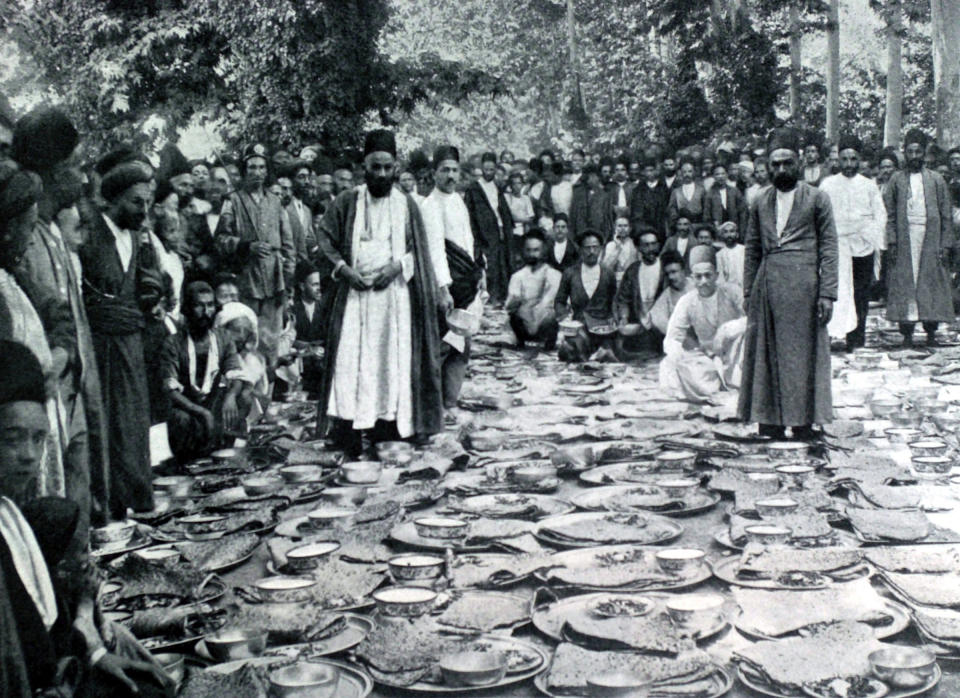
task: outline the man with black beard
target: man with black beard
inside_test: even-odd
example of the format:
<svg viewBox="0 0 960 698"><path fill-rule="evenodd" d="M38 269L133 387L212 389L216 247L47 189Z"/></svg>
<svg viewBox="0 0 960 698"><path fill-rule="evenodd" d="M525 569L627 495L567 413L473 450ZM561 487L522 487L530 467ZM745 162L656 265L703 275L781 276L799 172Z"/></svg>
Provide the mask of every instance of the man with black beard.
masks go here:
<svg viewBox="0 0 960 698"><path fill-rule="evenodd" d="M838 242L829 196L799 179L799 137L792 128L776 129L767 142L774 187L762 193L750 211L745 247L743 292L748 319L738 411L741 421L759 423L761 435L783 439L788 425L795 439L809 439L815 434L810 426L832 421L830 344L827 326L831 318L838 285Z"/></svg>
<svg viewBox="0 0 960 698"><path fill-rule="evenodd" d="M506 298L509 280L513 222L509 206L503 194L495 185L496 159L495 153L487 152L481 158L482 177L465 190L464 197L477 245L477 262L486 268L487 289L493 305L502 305Z"/></svg>
<svg viewBox="0 0 960 698"><path fill-rule="evenodd" d="M239 428L250 405L239 405L242 369L234 342L225 328L213 329L216 306L213 288L205 282L199 281L187 285L183 293L182 312L186 331L171 335L166 338L160 357L160 371L165 391L171 406L168 422L168 435L171 451L180 463L203 457L225 444L225 432Z"/></svg>
<svg viewBox="0 0 960 698"><path fill-rule="evenodd" d="M309 169L304 165L297 163L291 169L297 171L293 178L285 176L279 177L277 181L281 188L281 204L286 212L294 242L297 263L307 262L312 259L316 252L317 248L313 227L313 214L305 199L309 186ZM300 171L306 171L307 176L304 182L300 178Z"/></svg>
<svg viewBox="0 0 960 698"><path fill-rule="evenodd" d="M416 437L422 440L441 430L443 421L436 282L420 211L410 197L393 186L396 163L396 143L392 131L375 130L366 135L363 160L366 184L340 194L322 218L318 231L320 251L334 269L321 399L319 407L319 432L332 435L334 443L355 458L376 441Z"/></svg>
<svg viewBox="0 0 960 698"><path fill-rule="evenodd" d="M681 182L677 176L677 167L678 169L677 159L673 156L668 156L663 159L660 167L662 174L661 181L667 190L671 190L675 187L680 185Z"/></svg>

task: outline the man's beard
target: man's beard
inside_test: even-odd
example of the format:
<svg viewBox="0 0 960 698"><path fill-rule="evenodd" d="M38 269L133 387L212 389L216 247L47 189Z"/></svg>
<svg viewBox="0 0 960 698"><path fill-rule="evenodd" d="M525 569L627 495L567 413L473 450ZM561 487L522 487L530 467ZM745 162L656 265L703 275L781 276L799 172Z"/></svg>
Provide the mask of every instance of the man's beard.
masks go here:
<svg viewBox="0 0 960 698"><path fill-rule="evenodd" d="M796 186L798 179L795 173L778 173L773 176L772 183L779 190L785 192L792 190Z"/></svg>
<svg viewBox="0 0 960 698"><path fill-rule="evenodd" d="M282 206L286 207L289 206L292 201L292 197L284 196L282 197L281 198L281 202Z"/></svg>
<svg viewBox="0 0 960 698"><path fill-rule="evenodd" d="M485 181L490 182L494 181L495 177L495 173L488 176L485 172L482 176Z"/></svg>
<svg viewBox="0 0 960 698"><path fill-rule="evenodd" d="M848 178L851 178L855 177L859 170L855 168L851 168L847 169L842 167L841 171L842 175Z"/></svg>
<svg viewBox="0 0 960 698"><path fill-rule="evenodd" d="M538 259L527 259L525 262L528 267L533 268L534 268L539 264L540 260Z"/></svg>
<svg viewBox="0 0 960 698"><path fill-rule="evenodd" d="M647 265L651 265L655 263L658 257L654 254L649 256L641 255L642 261Z"/></svg>
<svg viewBox="0 0 960 698"><path fill-rule="evenodd" d="M369 193L375 198L381 198L386 196L390 193L393 183L391 178L378 176L368 172L364 174Z"/></svg>
<svg viewBox="0 0 960 698"><path fill-rule="evenodd" d="M204 315L199 317L193 316L188 316L188 324L192 334L201 335L209 331L212 327L214 322L214 318L210 316Z"/></svg>

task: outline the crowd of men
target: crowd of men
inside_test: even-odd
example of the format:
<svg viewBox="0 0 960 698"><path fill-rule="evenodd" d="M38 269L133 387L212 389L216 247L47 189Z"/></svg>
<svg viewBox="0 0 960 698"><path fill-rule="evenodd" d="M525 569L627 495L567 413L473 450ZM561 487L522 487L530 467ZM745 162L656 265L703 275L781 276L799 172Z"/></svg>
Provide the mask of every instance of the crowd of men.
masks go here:
<svg viewBox="0 0 960 698"><path fill-rule="evenodd" d="M290 152L250 143L235 156L190 162L171 144L154 157L129 144L116 145L85 166L77 158L80 134L64 112L44 106L18 119L0 153L0 460L0 628L2 695L25 696L52 690L69 678L60 662L85 653L87 695L115 695L139 682L162 694L170 689L147 657L106 648L94 621L82 566L89 528L153 509L150 432L165 431L173 463L186 463L242 437L271 401L300 390L319 403L317 435L356 458L384 440L426 441L452 422L485 304L504 310L518 349L534 346L568 361L658 361L663 392L693 402L715 402L722 391L739 391L739 416L773 437L809 438L831 418L830 367L831 336L848 352L863 346L869 301L881 297L908 346L919 321L933 347L939 323L954 321L952 268L960 186L960 148L944 155L917 130L905 135L902 154L889 149L870 159L857 139L844 137L831 149L792 129L776 129L764 144L724 142L710 152L697 147L673 153L654 146L635 156L543 151L529 161L490 152L464 159L452 144L400 160L392 132L372 130L353 159L331 160L320 146ZM51 569L71 569L72 589Z"/></svg>

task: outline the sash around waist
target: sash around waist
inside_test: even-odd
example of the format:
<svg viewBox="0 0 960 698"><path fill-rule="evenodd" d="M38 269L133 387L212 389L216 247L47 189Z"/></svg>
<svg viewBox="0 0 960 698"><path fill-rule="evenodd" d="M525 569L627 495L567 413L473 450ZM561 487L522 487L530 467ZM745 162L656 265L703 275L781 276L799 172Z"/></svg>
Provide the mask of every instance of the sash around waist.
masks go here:
<svg viewBox="0 0 960 698"><path fill-rule="evenodd" d="M90 326L93 333L113 336L123 336L141 332L145 325L143 314L134 302L125 300L103 298L87 304L87 313Z"/></svg>

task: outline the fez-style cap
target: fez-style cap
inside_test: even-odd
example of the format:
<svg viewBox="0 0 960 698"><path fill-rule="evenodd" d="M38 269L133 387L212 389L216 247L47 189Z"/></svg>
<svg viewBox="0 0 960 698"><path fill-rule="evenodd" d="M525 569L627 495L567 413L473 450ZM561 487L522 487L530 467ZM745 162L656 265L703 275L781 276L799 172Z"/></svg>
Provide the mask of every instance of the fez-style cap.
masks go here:
<svg viewBox="0 0 960 698"><path fill-rule="evenodd" d="M929 138L925 133L918 129L911 129L906 134L903 141L903 145L904 149L911 144L918 144L925 149L929 142Z"/></svg>
<svg viewBox="0 0 960 698"><path fill-rule="evenodd" d="M690 253L689 262L691 269L697 264L708 263L716 267L716 254L714 248L710 245L697 245L691 249Z"/></svg>
<svg viewBox="0 0 960 698"><path fill-rule="evenodd" d="M861 140L852 134L846 134L841 136L838 142L838 153L846 150L851 149L859 153L861 152L863 146Z"/></svg>
<svg viewBox="0 0 960 698"><path fill-rule="evenodd" d="M0 406L15 402L35 402L44 403L46 399L46 392L43 373L37 358L30 349L20 343L0 339L0 353L4 358L0 372Z"/></svg>
<svg viewBox="0 0 960 698"><path fill-rule="evenodd" d="M460 161L460 155L458 150L455 146L447 145L440 145L434 152L433 163L435 168L439 166L444 160L453 160L459 163Z"/></svg>
<svg viewBox="0 0 960 698"><path fill-rule="evenodd" d="M799 153L800 149L800 135L795 128L783 127L772 130L768 138L767 149L770 153L779 149L787 149Z"/></svg>
<svg viewBox="0 0 960 698"><path fill-rule="evenodd" d="M385 129L377 129L367 133L365 138L363 152L364 157L375 152L387 152L396 158L396 141L393 132Z"/></svg>
<svg viewBox="0 0 960 698"><path fill-rule="evenodd" d="M36 177L23 170L12 160L0 161L0 225L5 225L7 221L24 213L36 202L40 193L40 187Z"/></svg>
<svg viewBox="0 0 960 698"><path fill-rule="evenodd" d="M38 107L18 120L14 129L11 150L12 155L24 168L43 173L71 156L79 141L79 134L69 117L61 110L55 107Z"/></svg>

